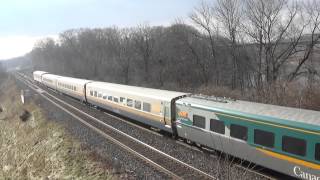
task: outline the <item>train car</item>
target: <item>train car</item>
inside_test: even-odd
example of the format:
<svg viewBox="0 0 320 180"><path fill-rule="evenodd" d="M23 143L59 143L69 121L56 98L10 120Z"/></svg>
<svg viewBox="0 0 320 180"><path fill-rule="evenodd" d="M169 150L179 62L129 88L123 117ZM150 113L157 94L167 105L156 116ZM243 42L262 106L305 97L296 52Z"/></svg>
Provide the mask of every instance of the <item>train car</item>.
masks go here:
<svg viewBox="0 0 320 180"><path fill-rule="evenodd" d="M306 179L320 179L320 112L315 111L292 108L242 101L224 100L226 99L193 95L188 97L177 100L176 104L177 116L177 130L179 136L197 143L232 155L274 170L297 178Z"/></svg>
<svg viewBox="0 0 320 180"><path fill-rule="evenodd" d="M171 122L175 117L175 100L187 95L187 93L162 90L130 86L115 84L111 83L97 82L87 83L86 92L87 102L94 105L101 107L114 112L130 118L143 123L160 129L172 133Z"/></svg>
<svg viewBox="0 0 320 180"><path fill-rule="evenodd" d="M52 74L46 74L42 75L42 81L41 79L42 84L43 84L48 87L52 89L57 90L57 79L63 77L61 76L60 76Z"/></svg>
<svg viewBox="0 0 320 180"><path fill-rule="evenodd" d="M86 92L85 94L86 84L87 84L93 81L68 77L61 77L57 79L57 89L58 91L63 93L80 100L84 102L86 101L86 96L85 98Z"/></svg>
<svg viewBox="0 0 320 180"><path fill-rule="evenodd" d="M33 77L36 82L41 83L42 83L42 75L47 74L47 72L43 71L34 71L33 73Z"/></svg>
<svg viewBox="0 0 320 180"><path fill-rule="evenodd" d="M144 124L152 126L171 133L194 143L214 149L294 177L304 179L320 179L320 112L242 101L238 101L221 98L211 97L200 95L191 95L187 93L162 90L130 86L101 82L92 82L92 81L59 76L50 74L43 74L41 81L44 85L94 105L114 112L140 122Z"/></svg>

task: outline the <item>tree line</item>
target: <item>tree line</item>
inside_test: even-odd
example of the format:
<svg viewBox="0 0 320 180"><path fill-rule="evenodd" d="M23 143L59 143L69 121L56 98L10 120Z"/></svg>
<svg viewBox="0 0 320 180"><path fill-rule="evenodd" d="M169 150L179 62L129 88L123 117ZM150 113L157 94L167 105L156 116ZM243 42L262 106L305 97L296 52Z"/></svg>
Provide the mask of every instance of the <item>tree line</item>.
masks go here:
<svg viewBox="0 0 320 180"><path fill-rule="evenodd" d="M303 106L303 103L289 100L279 100L279 96L287 95L289 91L297 87L293 95L318 87L320 62L319 57L320 48L319 44L320 32L320 2L316 0L301 1L287 0L217 0L215 1L202 1L189 15L188 20L178 20L170 26L166 27L143 24L130 28L111 27L90 29L86 28L68 30L59 34L59 38L55 40L50 38L39 41L28 56L32 59L34 69L48 71L54 73L82 78L149 87L221 95L231 95L236 94L237 98L248 99L277 104L297 106Z"/></svg>
<svg viewBox="0 0 320 180"><path fill-rule="evenodd" d="M0 86L2 84L7 76L6 70L2 62L0 62Z"/></svg>

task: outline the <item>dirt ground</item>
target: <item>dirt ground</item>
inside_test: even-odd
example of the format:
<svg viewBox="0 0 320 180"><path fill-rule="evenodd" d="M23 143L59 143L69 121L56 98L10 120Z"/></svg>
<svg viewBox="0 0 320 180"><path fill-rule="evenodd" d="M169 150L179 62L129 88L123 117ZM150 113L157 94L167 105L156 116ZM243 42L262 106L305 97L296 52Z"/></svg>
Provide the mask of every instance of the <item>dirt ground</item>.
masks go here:
<svg viewBox="0 0 320 180"><path fill-rule="evenodd" d="M72 137L59 125L47 120L40 108L31 101L28 101L27 104L22 104L21 100L20 93L15 84L13 77L10 77L0 84L0 179L119 179L119 174L112 174L113 168L99 161L94 152L91 151ZM21 116L25 116L22 121Z"/></svg>

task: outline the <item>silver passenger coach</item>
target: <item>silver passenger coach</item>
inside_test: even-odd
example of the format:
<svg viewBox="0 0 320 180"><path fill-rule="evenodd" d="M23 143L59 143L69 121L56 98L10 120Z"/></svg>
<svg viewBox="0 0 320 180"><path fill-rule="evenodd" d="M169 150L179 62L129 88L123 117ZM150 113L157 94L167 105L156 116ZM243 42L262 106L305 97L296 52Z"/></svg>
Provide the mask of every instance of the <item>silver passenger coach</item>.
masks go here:
<svg viewBox="0 0 320 180"><path fill-rule="evenodd" d="M85 100L86 102L85 95L85 90L86 84L91 82L93 81L88 80L75 78L67 77L61 77L57 79L57 90L63 93L78 99L84 102Z"/></svg>
<svg viewBox="0 0 320 180"><path fill-rule="evenodd" d="M158 128L168 132L172 132L171 126L172 122L171 121L175 115L175 104L174 106L175 99L186 96L187 93L153 89L147 88L123 85L110 83L100 82L93 82L87 84L86 94L88 103L96 105L128 117L141 122Z"/></svg>

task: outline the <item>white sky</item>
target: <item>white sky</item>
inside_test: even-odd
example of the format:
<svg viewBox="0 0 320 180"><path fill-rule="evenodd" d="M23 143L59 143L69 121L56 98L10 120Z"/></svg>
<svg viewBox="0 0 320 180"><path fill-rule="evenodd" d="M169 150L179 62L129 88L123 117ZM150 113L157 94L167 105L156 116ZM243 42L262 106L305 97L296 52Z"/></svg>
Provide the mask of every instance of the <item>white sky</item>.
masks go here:
<svg viewBox="0 0 320 180"><path fill-rule="evenodd" d="M18 36L9 36L1 37L0 35L0 60L3 60L15 57L22 56L27 53L31 51L36 41L43 39L46 37L58 38L57 37L57 35L39 36L22 36L16 35Z"/></svg>
<svg viewBox="0 0 320 180"><path fill-rule="evenodd" d="M100 28L113 26L126 27L131 27L143 23L148 23L151 25L168 25L174 22L176 18L182 18L187 16L195 6L199 4L200 0L110 0L23 0L0 0L0 60L21 56L31 51L35 42L50 35L57 37L58 34L66 30L76 28Z"/></svg>

